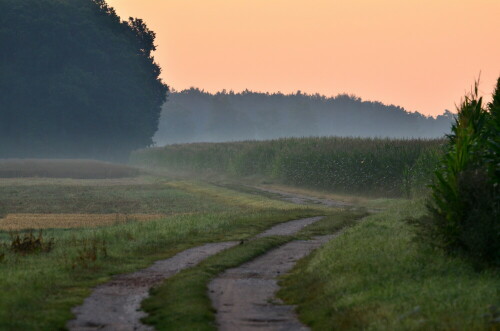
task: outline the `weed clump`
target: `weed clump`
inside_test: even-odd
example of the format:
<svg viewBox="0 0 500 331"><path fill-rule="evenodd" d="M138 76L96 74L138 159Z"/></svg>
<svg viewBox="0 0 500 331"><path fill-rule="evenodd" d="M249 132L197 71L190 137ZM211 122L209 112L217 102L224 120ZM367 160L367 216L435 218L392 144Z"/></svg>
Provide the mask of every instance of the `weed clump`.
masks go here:
<svg viewBox="0 0 500 331"><path fill-rule="evenodd" d="M107 245L105 240L100 240L95 238L90 240L83 240L81 248L77 251L77 255L73 259L71 265L72 269L76 269L80 268L84 269L88 269L94 266L99 257L103 257L104 258L108 256L107 249Z"/></svg>
<svg viewBox="0 0 500 331"><path fill-rule="evenodd" d="M54 239L45 240L43 236L43 232L39 231L38 235L36 237L32 231L29 232L22 234L11 234L11 240L10 249L12 252L24 255L42 252L50 252L54 245Z"/></svg>

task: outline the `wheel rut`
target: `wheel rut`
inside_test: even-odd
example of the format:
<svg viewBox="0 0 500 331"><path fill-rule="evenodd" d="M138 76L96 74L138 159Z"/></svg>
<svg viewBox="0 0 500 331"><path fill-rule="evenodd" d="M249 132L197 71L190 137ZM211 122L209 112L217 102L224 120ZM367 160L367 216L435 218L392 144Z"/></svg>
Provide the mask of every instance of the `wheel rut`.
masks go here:
<svg viewBox="0 0 500 331"><path fill-rule="evenodd" d="M122 331L135 330L153 330L152 327L142 324L140 320L147 315L140 310L141 302L148 297L151 288L160 284L166 279L185 269L192 267L209 257L229 248L236 246L240 242L223 242L221 243L211 243L185 250L168 259L155 262L152 266L133 273L116 276L110 281L94 288L90 296L79 306L72 309L75 318L67 323L67 329L72 330L84 331L97 330L118 330ZM253 238L252 240L259 238L278 235L292 235L298 232L303 228L322 219L322 217L314 217L286 222L274 226Z"/></svg>
<svg viewBox="0 0 500 331"><path fill-rule="evenodd" d="M298 260L308 255L314 250L335 237L334 235L316 237L310 240L301 240L293 241L270 251L263 255L238 267L229 269L210 282L209 287L209 294L213 307L217 310L216 317L218 329L223 331L240 330L310 330L306 326L300 323L294 311L294 307L285 305L274 296L279 289L277 278L291 270Z"/></svg>
<svg viewBox="0 0 500 331"><path fill-rule="evenodd" d="M76 317L66 325L69 330L152 330L154 329L141 323L140 319L147 315L140 310L140 304L148 295L151 288L184 269L194 266L206 258L228 248L236 246L239 242L225 242L223 243L212 243L182 251L169 259L158 261L148 268L129 274L120 275L114 278L109 282L95 288L90 296L86 299L82 305L77 307L72 310Z"/></svg>

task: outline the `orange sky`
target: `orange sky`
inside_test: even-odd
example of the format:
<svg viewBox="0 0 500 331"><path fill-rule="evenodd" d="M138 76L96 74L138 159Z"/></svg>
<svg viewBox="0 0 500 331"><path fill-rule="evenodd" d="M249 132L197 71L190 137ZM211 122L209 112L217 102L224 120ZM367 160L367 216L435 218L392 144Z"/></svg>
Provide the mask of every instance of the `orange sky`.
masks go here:
<svg viewBox="0 0 500 331"><path fill-rule="evenodd" d="M454 105L470 87L481 70L481 92L490 95L496 79L500 74L500 0L107 0L124 19L130 16L143 18L157 34L156 60L163 68L162 78L176 90L194 86L213 91L224 89L291 92L298 90L305 92L318 92L329 96L344 92L353 93L365 99L400 105L411 111L417 110L425 114L436 115L447 109L454 110Z"/></svg>

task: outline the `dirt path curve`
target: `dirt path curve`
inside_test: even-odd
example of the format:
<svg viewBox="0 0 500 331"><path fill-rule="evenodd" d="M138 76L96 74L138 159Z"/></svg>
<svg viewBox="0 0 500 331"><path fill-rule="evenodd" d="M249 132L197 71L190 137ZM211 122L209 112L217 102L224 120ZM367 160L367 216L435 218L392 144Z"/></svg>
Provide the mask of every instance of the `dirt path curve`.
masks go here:
<svg viewBox="0 0 500 331"><path fill-rule="evenodd" d="M76 317L67 324L67 329L80 331L95 330L153 330L152 328L141 323L140 319L147 315L140 310L140 304L148 295L151 288L184 269L194 266L206 258L238 244L240 242L223 242L221 243L211 243L186 250L168 259L155 262L151 267L129 274L117 276L109 282L95 288L90 296L86 299L82 305L77 307L72 310ZM309 224L319 221L323 217L314 217L281 223L258 235L253 239L276 235L293 235Z"/></svg>
<svg viewBox="0 0 500 331"><path fill-rule="evenodd" d="M280 195L282 200L288 201L297 204L319 204L331 207L342 207L351 206L351 204L342 201L318 198L284 191L266 188L260 187L253 187L251 188L257 189L261 191L275 194Z"/></svg>
<svg viewBox="0 0 500 331"><path fill-rule="evenodd" d="M212 243L186 250L168 259L155 262L151 267L129 274L117 276L109 282L95 288L90 296L86 299L82 305L73 309L76 318L67 324L68 329L73 330L154 330L150 327L143 325L139 320L147 315L139 310L141 302L148 296L150 288L160 283L165 279L172 276L182 270L197 264L206 258L228 248L235 246L239 242L226 242L222 243Z"/></svg>
<svg viewBox="0 0 500 331"><path fill-rule="evenodd" d="M264 255L233 269L229 269L210 282L209 287L209 293L213 306L217 311L216 317L219 330L226 331L239 330L310 330L300 323L295 314L293 306L281 305L280 301L274 297L279 288L276 278L290 270L298 260L308 255L315 249L332 239L335 235L316 237L311 240L305 240L294 241L272 250Z"/></svg>

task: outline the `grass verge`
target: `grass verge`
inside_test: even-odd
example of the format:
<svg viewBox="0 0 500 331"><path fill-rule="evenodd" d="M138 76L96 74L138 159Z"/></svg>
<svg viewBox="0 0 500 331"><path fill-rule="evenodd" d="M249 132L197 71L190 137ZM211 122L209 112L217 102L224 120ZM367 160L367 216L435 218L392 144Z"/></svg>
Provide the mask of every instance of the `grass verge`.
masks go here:
<svg viewBox="0 0 500 331"><path fill-rule="evenodd" d="M216 330L215 319L215 313L207 293L207 285L211 279L227 269L235 267L265 253L271 249L277 247L297 238L303 239L311 236L329 234L352 224L365 214L361 212L345 211L338 210L333 212L320 221L305 228L295 236L275 237L264 238L248 242L217 254L207 259L195 267L186 270L167 280L160 286L152 291L151 296L143 302L142 307L149 315L143 322L154 326L158 330Z"/></svg>
<svg viewBox="0 0 500 331"><path fill-rule="evenodd" d="M279 295L288 304L298 305L299 318L315 330L356 330L360 329L383 330L497 330L500 325L492 323L500 317L500 281L499 272L492 270L478 273L465 261L457 257L447 256L441 252L414 242L413 228L403 221L406 217L422 214L425 210L421 201L393 201L388 209L380 213L366 217L363 221L297 264L293 271L282 279Z"/></svg>

